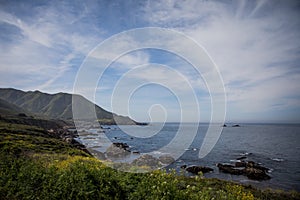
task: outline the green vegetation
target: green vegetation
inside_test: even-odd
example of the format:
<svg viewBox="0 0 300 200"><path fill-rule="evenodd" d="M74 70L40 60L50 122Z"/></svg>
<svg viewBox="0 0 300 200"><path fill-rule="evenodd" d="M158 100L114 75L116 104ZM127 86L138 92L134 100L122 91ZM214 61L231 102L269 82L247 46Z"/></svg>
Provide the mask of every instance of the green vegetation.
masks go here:
<svg viewBox="0 0 300 200"><path fill-rule="evenodd" d="M5 115L16 115L20 113L26 113L24 112L26 111L21 108L17 106L2 99L0 99L0 113Z"/></svg>
<svg viewBox="0 0 300 200"><path fill-rule="evenodd" d="M264 191L258 190L252 187L239 185L231 182L214 179L208 179L204 178L200 175L192 178L176 175L175 172L155 171L145 174L138 174L122 172L117 171L106 166L104 161L100 161L62 141L58 138L53 137L42 129L38 127L0 122L0 199L152 199L228 199L232 200L237 199L241 200L252 199L300 199L299 193L288 193L281 191L274 191L270 190Z"/></svg>
<svg viewBox="0 0 300 200"><path fill-rule="evenodd" d="M119 116L107 111L91 102L82 96L65 93L49 94L38 91L31 92L33 91L26 92L10 88L0 88L0 113L3 106L5 113L12 111L15 115L18 111L24 113L32 113L41 117L55 119L60 119L69 120L73 118L72 109L72 98L76 98L76 107L81 114L81 119L90 119L89 113L96 111L96 114L99 119L110 124L115 124L113 117L117 117L119 122L126 124L136 124L133 120L127 117Z"/></svg>
<svg viewBox="0 0 300 200"><path fill-rule="evenodd" d="M29 154L41 153L45 154L52 153L56 153L70 155L81 155L86 156L87 154L80 150L75 148L69 144L64 142L58 138L55 137L48 133L43 129L38 127L20 124L16 124L8 123L0 121L0 152L6 154L20 157Z"/></svg>

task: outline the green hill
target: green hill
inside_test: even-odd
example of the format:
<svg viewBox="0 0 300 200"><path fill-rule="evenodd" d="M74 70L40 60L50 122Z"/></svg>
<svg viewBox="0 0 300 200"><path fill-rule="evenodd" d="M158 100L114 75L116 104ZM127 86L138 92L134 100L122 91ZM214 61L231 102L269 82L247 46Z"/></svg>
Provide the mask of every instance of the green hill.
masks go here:
<svg viewBox="0 0 300 200"><path fill-rule="evenodd" d="M35 114L40 115L46 116L50 118L68 120L73 118L72 109L72 96L78 99L76 107L81 111L82 118L87 118L90 116L85 116L87 109L94 109L95 107L97 117L101 123L102 121L113 124L114 122L113 116L117 117L118 121L122 122L124 124L137 124L133 120L127 117L119 116L107 111L91 102L82 96L80 95L74 95L66 93L61 93L51 94L43 93L39 91L30 91L26 92L19 90L11 88L2 88L0 91L0 98L1 98L9 103Z"/></svg>
<svg viewBox="0 0 300 200"><path fill-rule="evenodd" d="M17 115L23 113L28 115L29 113L23 109L19 107L14 104L8 102L0 98L0 115Z"/></svg>

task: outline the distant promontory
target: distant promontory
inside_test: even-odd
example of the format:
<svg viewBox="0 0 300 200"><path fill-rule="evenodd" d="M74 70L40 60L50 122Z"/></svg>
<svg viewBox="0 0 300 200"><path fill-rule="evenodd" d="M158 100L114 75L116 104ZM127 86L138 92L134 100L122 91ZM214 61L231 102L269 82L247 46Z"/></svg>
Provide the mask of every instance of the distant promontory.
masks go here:
<svg viewBox="0 0 300 200"><path fill-rule="evenodd" d="M41 117L52 119L71 120L73 119L72 108L72 100L73 94L59 92L61 93L51 94L45 93L38 91L24 91L11 88L0 88L0 97L2 104L5 104L5 110L9 104L11 109L7 109L9 115L12 110L16 113L27 113ZM142 124L135 121L128 117L118 115L108 111L93 103L82 96L75 94L76 98L78 98L81 103L91 107L95 106L95 109L98 121L102 124L116 124L115 119L117 119L118 124L133 125L137 125Z"/></svg>

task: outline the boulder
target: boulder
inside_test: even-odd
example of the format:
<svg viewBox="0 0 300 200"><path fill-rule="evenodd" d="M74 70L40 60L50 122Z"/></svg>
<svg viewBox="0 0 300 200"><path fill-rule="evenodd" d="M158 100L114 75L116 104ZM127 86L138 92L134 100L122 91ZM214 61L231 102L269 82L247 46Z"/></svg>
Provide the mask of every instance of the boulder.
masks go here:
<svg viewBox="0 0 300 200"><path fill-rule="evenodd" d="M222 171L223 173L227 173L235 175L241 175L243 174L243 170L236 168L234 167L236 166L231 165L218 163L217 166L221 172Z"/></svg>
<svg viewBox="0 0 300 200"><path fill-rule="evenodd" d="M147 166L151 168L155 168L160 167L159 160L159 159L152 156L148 154L145 154L136 159L132 162L132 165L139 166Z"/></svg>
<svg viewBox="0 0 300 200"><path fill-rule="evenodd" d="M265 172L268 172L270 169L266 167L262 166L258 164L253 161L248 161L246 165L247 168L253 168L261 170Z"/></svg>
<svg viewBox="0 0 300 200"><path fill-rule="evenodd" d="M235 167L246 167L247 163L243 161L241 162L237 162L235 163Z"/></svg>
<svg viewBox="0 0 300 200"><path fill-rule="evenodd" d="M240 125L236 124L231 127L240 127Z"/></svg>
<svg viewBox="0 0 300 200"><path fill-rule="evenodd" d="M246 156L242 156L238 158L236 159L238 160L243 160L247 158Z"/></svg>
<svg viewBox="0 0 300 200"><path fill-rule="evenodd" d="M73 142L73 138L69 137L65 137L64 139L63 137L63 141L68 142L66 143L72 144Z"/></svg>
<svg viewBox="0 0 300 200"><path fill-rule="evenodd" d="M122 157L126 156L130 154L130 151L126 148L130 147L125 143L114 143L109 147L108 147L106 151L106 155L109 157Z"/></svg>
<svg viewBox="0 0 300 200"><path fill-rule="evenodd" d="M168 165L176 161L175 160L172 156L167 155L163 155L158 158L161 163L163 164L167 164Z"/></svg>
<svg viewBox="0 0 300 200"><path fill-rule="evenodd" d="M246 168L244 169L244 173L249 179L258 180L267 180L271 178L270 176L265 173L266 172L260 169L255 168L251 167L253 168Z"/></svg>
<svg viewBox="0 0 300 200"><path fill-rule="evenodd" d="M186 169L187 167L187 165L183 165L179 167L182 169Z"/></svg>
<svg viewBox="0 0 300 200"><path fill-rule="evenodd" d="M28 116L24 113L19 113L18 116L21 117L26 117Z"/></svg>
<svg viewBox="0 0 300 200"><path fill-rule="evenodd" d="M218 169L224 173L227 173L235 175L244 175L248 177L249 179L258 180L267 180L271 178L267 173L269 169L258 164L252 161L248 161L248 162L243 161L241 162L236 162L234 166L233 165L223 164L217 164Z"/></svg>
<svg viewBox="0 0 300 200"><path fill-rule="evenodd" d="M112 144L125 150L126 150L130 147L129 146L127 143L117 142L116 142Z"/></svg>
<svg viewBox="0 0 300 200"><path fill-rule="evenodd" d="M206 173L213 171L213 169L208 167L198 166L192 166L185 168L186 170L187 171L194 174L198 174L199 172Z"/></svg>
<svg viewBox="0 0 300 200"><path fill-rule="evenodd" d="M93 149L89 149L89 151L92 155L98 159L102 160L106 160L105 154L99 151Z"/></svg>

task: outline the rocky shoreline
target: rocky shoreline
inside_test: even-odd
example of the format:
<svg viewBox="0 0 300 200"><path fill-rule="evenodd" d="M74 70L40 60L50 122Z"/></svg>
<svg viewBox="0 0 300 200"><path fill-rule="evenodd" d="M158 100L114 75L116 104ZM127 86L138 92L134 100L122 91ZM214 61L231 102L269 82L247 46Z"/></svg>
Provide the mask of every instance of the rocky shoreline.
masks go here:
<svg viewBox="0 0 300 200"><path fill-rule="evenodd" d="M124 167L125 164L128 168L133 166L138 167L142 167L146 166L150 169L155 169L164 167L171 164L176 161L172 156L165 154L158 157L148 154L141 154L137 151L132 151L127 143L115 142L110 145L105 152L101 152L94 150L89 154L91 154L99 159L109 161L113 160L115 158L123 158L132 154L141 155L130 163L121 163L120 166ZM246 176L248 179L260 181L267 180L271 179L271 176L267 173L269 173L270 169L260 164L250 160L246 161L247 157L243 156L238 158L234 164L216 163L219 172L229 174ZM214 169L210 167L206 166L194 165L189 166L187 165L181 165L180 168L191 174L197 175L200 173L210 173L214 171ZM75 141L75 144L79 144L74 138L69 141ZM67 136L68 139L72 134ZM76 138L78 136L73 134Z"/></svg>
<svg viewBox="0 0 300 200"><path fill-rule="evenodd" d="M85 148L81 145L78 145L76 132L65 129L59 129L46 131L33 126L13 125L2 123L2 138L9 136L10 139L2 142L1 161L1 172L3 180L11 180L6 182L1 181L2 191L1 195L7 197L6 199L28 199L34 197L40 199L65 199L72 191L74 199L109 199L117 194L110 191L116 192L121 191L118 195L124 199L124 197L129 199L136 195L134 199L147 198L152 199L161 198L162 194L169 194L166 199L213 199L241 199L247 196L259 199L298 199L298 193L293 193L273 191L265 191L241 184L219 179L203 178L200 172L205 173L210 173L213 169L208 167L194 166L183 166L185 173L176 174L176 171L154 170L175 161L170 155L162 155L158 157L141 153L137 155L140 156L129 164L125 163L110 163L106 153L98 152L102 157L100 161L75 148ZM125 152L132 153L128 144L120 142L112 143L110 151L116 151L121 153L111 154L114 156L121 156ZM150 172L148 173L138 174L121 172L115 169L130 172ZM96 196L88 196L94 189ZM107 195L103 197L104 191L107 191ZM97 152L90 152L94 155ZM188 175L193 172L193 176Z"/></svg>
<svg viewBox="0 0 300 200"><path fill-rule="evenodd" d="M70 144L76 148L81 150L101 160L104 160L110 162L116 158L121 159L134 154L139 156L130 163L120 163L114 166L118 166L124 168L125 165L128 169L132 167L147 167L151 170L160 168L165 167L175 162L175 159L170 155L165 154L158 157L148 154L142 154L136 150L132 151L127 143L119 142L114 142L107 148L105 152L101 152L93 149L88 149L76 139L80 136L75 128L71 126L64 126L64 127L53 129L47 129L48 133L55 137L59 137L64 141ZM222 163L216 163L219 172L233 175L244 176L251 180L262 181L271 179L271 176L269 174L270 169L262 165L251 160L247 160L247 156L243 155L235 160L234 164ZM187 165L183 165L179 167L190 174L197 175L200 173L210 173L214 171L214 169L208 166L194 165L189 166ZM105 132L105 130L103 129L100 131ZM90 135L88 132L85 134Z"/></svg>

